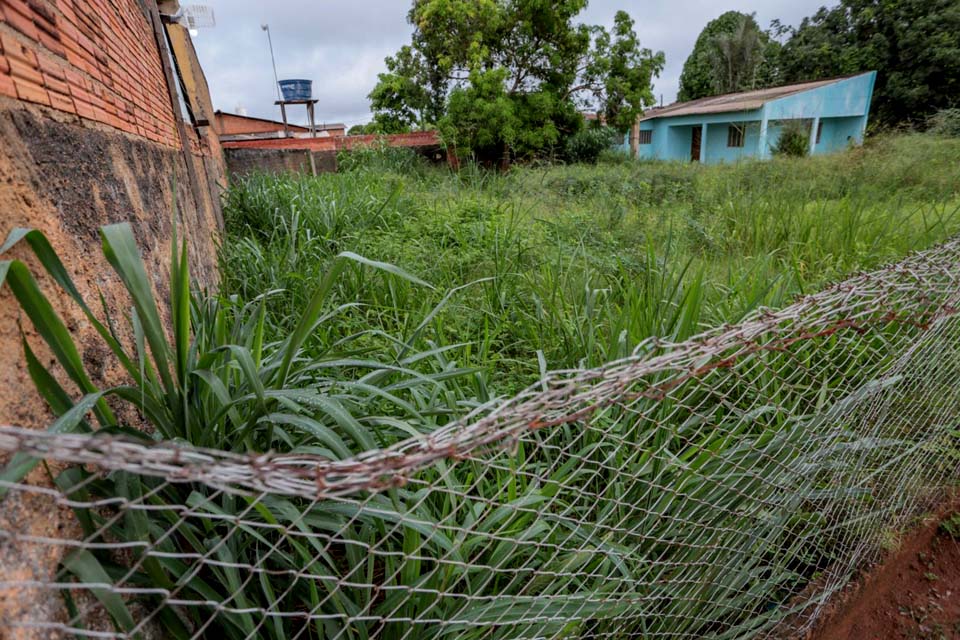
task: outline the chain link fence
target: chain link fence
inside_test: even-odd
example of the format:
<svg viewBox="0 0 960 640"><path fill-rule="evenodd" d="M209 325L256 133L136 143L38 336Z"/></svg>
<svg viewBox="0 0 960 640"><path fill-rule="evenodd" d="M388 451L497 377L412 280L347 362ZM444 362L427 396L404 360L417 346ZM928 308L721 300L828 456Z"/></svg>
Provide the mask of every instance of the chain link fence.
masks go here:
<svg viewBox="0 0 960 640"><path fill-rule="evenodd" d="M0 596L12 637L172 638L737 638L787 635L810 627L825 601L919 513L942 500L960 481L960 326L956 315L960 288L960 242L953 241L887 268L853 278L780 311L757 312L738 325L715 329L679 345L648 340L633 357L597 369L557 372L513 399L425 436L338 462L317 453L249 456L106 436L0 428L0 452L45 462L23 482L0 482L0 546L17 567L0 577ZM36 530L24 513L59 513L63 524L52 532Z"/></svg>

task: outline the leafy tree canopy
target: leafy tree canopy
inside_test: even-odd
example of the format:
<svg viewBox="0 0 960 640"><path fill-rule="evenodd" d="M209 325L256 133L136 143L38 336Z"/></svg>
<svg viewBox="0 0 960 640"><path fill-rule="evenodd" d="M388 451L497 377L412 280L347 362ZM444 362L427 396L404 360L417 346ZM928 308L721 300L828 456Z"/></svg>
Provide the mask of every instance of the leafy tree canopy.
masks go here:
<svg viewBox="0 0 960 640"><path fill-rule="evenodd" d="M618 11L613 30L575 23L576 16L586 7L587 0L415 0L407 17L414 27L412 43L387 60L388 72L381 75L370 96L376 121L397 128L437 124L446 140L456 145L460 153L473 153L485 160L540 154L550 149L583 126L577 110L589 105L605 114L608 122L625 132L645 106L653 103L651 80L663 68L664 56L641 47L630 16Z"/></svg>
<svg viewBox="0 0 960 640"><path fill-rule="evenodd" d="M780 60L781 71L786 81L798 81L878 70L873 102L875 120L886 125L908 122L920 122L936 110L960 104L960 3L954 0L842 0L839 5L830 9L822 8L795 28L780 28L790 37L784 44Z"/></svg>
<svg viewBox="0 0 960 640"><path fill-rule="evenodd" d="M428 121L432 104L429 89L429 76L421 56L410 46L404 45L396 55L385 60L388 71L378 75L378 82L369 96L379 132L388 133L402 133L423 125Z"/></svg>
<svg viewBox="0 0 960 640"><path fill-rule="evenodd" d="M778 81L778 69L779 43L759 28L753 15L734 11L728 11L707 24L698 37L693 50L685 63L681 73L678 100L685 101L715 95L771 86Z"/></svg>

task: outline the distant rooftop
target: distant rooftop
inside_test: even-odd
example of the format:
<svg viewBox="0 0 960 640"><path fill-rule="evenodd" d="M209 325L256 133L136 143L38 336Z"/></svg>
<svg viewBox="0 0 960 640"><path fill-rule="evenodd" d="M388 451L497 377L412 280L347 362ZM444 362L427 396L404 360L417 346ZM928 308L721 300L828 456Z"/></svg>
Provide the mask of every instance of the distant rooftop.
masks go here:
<svg viewBox="0 0 960 640"><path fill-rule="evenodd" d="M280 121L233 113L225 112L221 110L216 110L215 115L242 119L275 125L282 128L284 124ZM343 129L347 128L344 123L324 123L316 125L317 131ZM288 126L289 129L295 131L309 132L309 127L290 123Z"/></svg>
<svg viewBox="0 0 960 640"><path fill-rule="evenodd" d="M639 120L648 120L656 118L740 111L750 111L760 108L767 102L793 94L829 85L861 74L850 75L743 92L707 97L685 102L677 102L664 107L648 109Z"/></svg>

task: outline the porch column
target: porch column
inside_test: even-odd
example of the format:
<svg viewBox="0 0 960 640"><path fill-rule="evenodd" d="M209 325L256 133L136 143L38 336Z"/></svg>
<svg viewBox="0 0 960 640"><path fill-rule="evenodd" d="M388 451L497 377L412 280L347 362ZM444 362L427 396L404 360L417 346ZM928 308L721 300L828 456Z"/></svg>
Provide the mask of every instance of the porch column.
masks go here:
<svg viewBox="0 0 960 640"><path fill-rule="evenodd" d="M809 155L814 155L816 143L816 137L820 122L820 116L813 117L809 139Z"/></svg>
<svg viewBox="0 0 960 640"><path fill-rule="evenodd" d="M767 142L768 132L768 120L765 107L762 113L762 116L760 126L758 157L761 159L765 159L769 157L769 151Z"/></svg>
<svg viewBox="0 0 960 640"><path fill-rule="evenodd" d="M705 163L706 159L707 137L708 124L705 121L702 125L701 134L701 139L699 160L701 164Z"/></svg>

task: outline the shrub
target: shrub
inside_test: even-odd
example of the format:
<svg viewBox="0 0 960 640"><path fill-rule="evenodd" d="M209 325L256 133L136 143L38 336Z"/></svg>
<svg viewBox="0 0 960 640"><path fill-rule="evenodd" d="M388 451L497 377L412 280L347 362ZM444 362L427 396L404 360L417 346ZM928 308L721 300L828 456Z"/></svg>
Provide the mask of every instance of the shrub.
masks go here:
<svg viewBox="0 0 960 640"><path fill-rule="evenodd" d="M929 117L927 121L927 130L932 134L949 137L960 137L960 108L950 108L941 110Z"/></svg>
<svg viewBox="0 0 960 640"><path fill-rule="evenodd" d="M778 155L792 157L802 157L807 155L809 147L809 133L802 120L791 120L786 123L774 148L774 153Z"/></svg>
<svg viewBox="0 0 960 640"><path fill-rule="evenodd" d="M608 150L620 139L620 135L615 129L608 127L589 127L578 132L567 139L564 149L565 159L569 162L578 162L595 164L603 152Z"/></svg>
<svg viewBox="0 0 960 640"><path fill-rule="evenodd" d="M389 146L383 139L379 139L374 143L339 152L337 156L337 169L342 172L361 171L389 172L403 174L421 174L427 165L427 161L413 149L406 147L397 147Z"/></svg>

